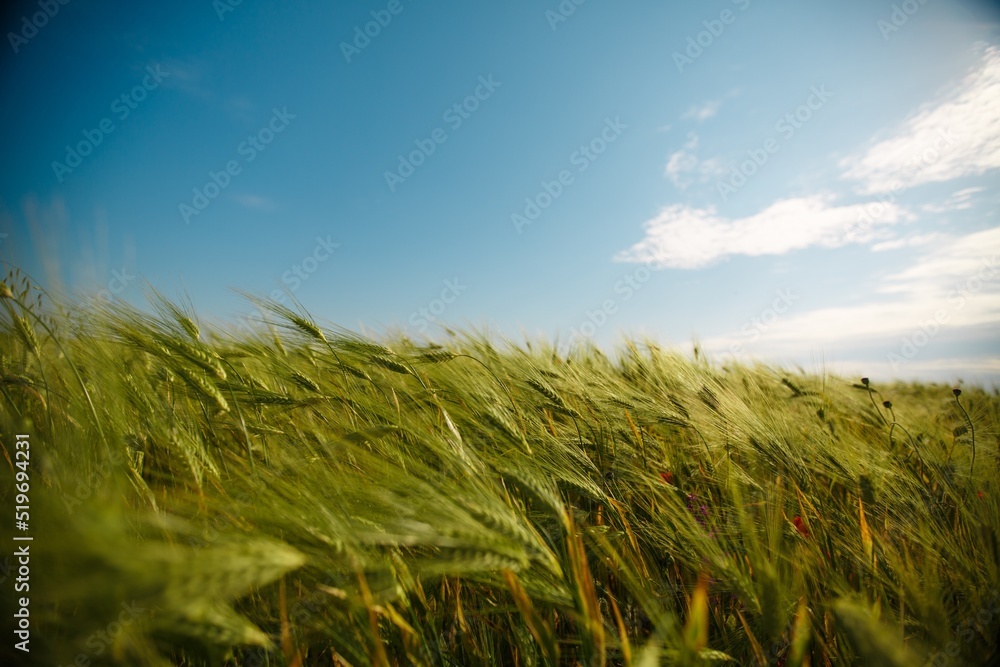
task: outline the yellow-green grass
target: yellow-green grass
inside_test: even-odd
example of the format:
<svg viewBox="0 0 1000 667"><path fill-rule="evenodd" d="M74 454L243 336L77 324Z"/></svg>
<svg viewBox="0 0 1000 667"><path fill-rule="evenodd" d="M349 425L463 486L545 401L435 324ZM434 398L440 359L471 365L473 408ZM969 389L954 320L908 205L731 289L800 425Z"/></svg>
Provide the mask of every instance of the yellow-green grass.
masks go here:
<svg viewBox="0 0 1000 667"><path fill-rule="evenodd" d="M270 320L258 336L228 333L154 294L149 308L49 303L18 273L0 286L0 418L2 425L4 534L13 523L16 475L15 434L30 434L31 642L33 664L214 665L655 665L659 664L862 665L985 664L996 655L1000 615L998 425L1000 402L996 393L929 384L892 384L760 366L718 365L643 341L624 342L612 358L587 345L564 356L544 341L521 347L477 333L453 333L432 346L399 335L375 341L315 321L305 312L260 301ZM4 585L4 617L16 612L15 562Z"/></svg>

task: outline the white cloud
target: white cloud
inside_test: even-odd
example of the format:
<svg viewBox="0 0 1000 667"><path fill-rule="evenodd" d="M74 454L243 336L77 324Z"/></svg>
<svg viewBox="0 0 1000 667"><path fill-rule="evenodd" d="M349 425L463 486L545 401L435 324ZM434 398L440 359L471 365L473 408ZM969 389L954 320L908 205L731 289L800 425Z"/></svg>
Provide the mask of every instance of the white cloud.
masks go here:
<svg viewBox="0 0 1000 667"><path fill-rule="evenodd" d="M950 93L908 117L893 137L876 142L860 155L852 155L840 161L839 166L846 169L841 177L859 182L858 191L869 194L897 191L932 182L946 182L962 176L977 175L1000 167L1000 48L992 46L985 49L981 66L966 76Z"/></svg>
<svg viewBox="0 0 1000 667"><path fill-rule="evenodd" d="M853 242L869 241L880 231L879 225L891 225L912 216L895 203L886 203L885 213L871 225L859 228L858 221L866 205L834 206L830 194L821 194L777 201L756 215L731 220L717 214L713 206L703 209L677 204L662 209L658 215L644 223L645 239L615 256L616 261L650 263L661 268L693 269L705 267L732 255L778 255L812 246L837 247Z"/></svg>
<svg viewBox="0 0 1000 667"><path fill-rule="evenodd" d="M669 156L665 168L664 174L669 179L679 188L687 187L681 183L686 181L682 180L682 175L695 170L698 164L698 160L696 156L693 152L697 147L698 141L697 135L691 133L688 140L680 150L676 151Z"/></svg>
<svg viewBox="0 0 1000 667"><path fill-rule="evenodd" d="M692 132L681 149L676 151L669 156L663 174L680 190L684 190L695 181L690 175L695 173L699 182L705 182L725 172L725 167L719 160L715 159L700 160L695 153L699 143L699 139L696 133Z"/></svg>
<svg viewBox="0 0 1000 667"><path fill-rule="evenodd" d="M801 295L785 314L774 317L762 328L751 321L752 341L739 326L732 332L706 339L702 344L709 352L724 353L738 347L741 353L775 357L802 356L822 349L825 353L840 354L866 344L884 347L886 354L901 355L904 337L913 341L924 330L923 344L911 360L928 363L932 354L923 352L925 347L931 347L939 331L947 330L953 335L958 329L996 328L1000 322L1000 228L993 228L940 242L906 269L887 276L870 290L874 297L859 305L819 308L802 312L808 303ZM905 371L914 372L907 359Z"/></svg>
<svg viewBox="0 0 1000 667"><path fill-rule="evenodd" d="M921 210L933 213L941 213L953 210L965 210L973 207L972 196L986 189L983 187L970 187L954 192L950 197L940 204L926 204L921 207Z"/></svg>
<svg viewBox="0 0 1000 667"><path fill-rule="evenodd" d="M700 105L694 105L681 115L681 119L693 119L701 122L716 115L721 105L721 101L717 100L706 102Z"/></svg>
<svg viewBox="0 0 1000 667"><path fill-rule="evenodd" d="M888 277L887 284L879 290L885 293L917 293L925 295L942 291L957 281L972 276L985 264L991 264L996 270L1000 246L1000 226L976 232L952 239L947 243L941 243L930 253L922 257L920 261L909 268Z"/></svg>
<svg viewBox="0 0 1000 667"><path fill-rule="evenodd" d="M880 252L884 251L930 244L948 238L944 235L939 233L928 233L926 234L919 234L877 243L870 248L874 252Z"/></svg>

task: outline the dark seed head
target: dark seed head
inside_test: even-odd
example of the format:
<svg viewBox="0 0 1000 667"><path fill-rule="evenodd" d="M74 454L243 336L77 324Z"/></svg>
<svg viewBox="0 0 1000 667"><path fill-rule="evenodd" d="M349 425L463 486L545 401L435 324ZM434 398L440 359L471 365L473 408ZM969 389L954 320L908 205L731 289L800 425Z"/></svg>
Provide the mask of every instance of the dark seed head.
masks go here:
<svg viewBox="0 0 1000 667"><path fill-rule="evenodd" d="M865 377L861 378L862 385L868 386L869 384L869 378Z"/></svg>
<svg viewBox="0 0 1000 667"><path fill-rule="evenodd" d="M957 388L953 388L953 393L956 397L960 396L962 392L961 389Z"/></svg>
<svg viewBox="0 0 1000 667"><path fill-rule="evenodd" d="M891 401L886 400L886 401L883 402L883 406L888 409L891 409L892 407Z"/></svg>

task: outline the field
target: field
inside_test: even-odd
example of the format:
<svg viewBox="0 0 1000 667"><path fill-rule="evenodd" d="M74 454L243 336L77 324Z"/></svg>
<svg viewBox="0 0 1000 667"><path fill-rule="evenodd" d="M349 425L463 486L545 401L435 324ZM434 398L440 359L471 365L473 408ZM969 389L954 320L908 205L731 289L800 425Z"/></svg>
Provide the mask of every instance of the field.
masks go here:
<svg viewBox="0 0 1000 667"><path fill-rule="evenodd" d="M152 295L148 310L98 302L70 307L53 303L15 271L0 287L0 414L3 452L4 618L17 620L22 596L30 596L30 654L17 650L8 632L2 649L21 664L54 665L727 665L973 665L997 663L1000 598L999 396L974 387L880 383L879 378L845 378L763 366L719 365L698 351L689 356L646 341L623 342L612 357L585 345L562 357L547 341L518 346L475 332L449 332L431 346L397 336L375 341L313 320L306 310L257 301L270 320L257 336L207 327L186 304ZM19 569L15 548L30 543L30 590L12 593ZM14 523L17 505L27 506L24 525ZM32 535L32 542L11 542L11 534Z"/></svg>

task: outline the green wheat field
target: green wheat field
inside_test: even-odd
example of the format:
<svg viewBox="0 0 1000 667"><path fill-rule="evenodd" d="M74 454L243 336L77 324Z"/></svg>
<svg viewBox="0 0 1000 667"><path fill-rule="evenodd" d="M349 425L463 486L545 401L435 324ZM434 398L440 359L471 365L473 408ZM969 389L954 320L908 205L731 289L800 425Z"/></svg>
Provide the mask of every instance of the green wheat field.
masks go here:
<svg viewBox="0 0 1000 667"><path fill-rule="evenodd" d="M236 334L207 324L187 304L151 293L146 308L96 301L54 302L15 270L0 286L0 340L4 617L17 623L21 596L30 598L30 654L14 648L18 635L6 632L2 652L22 665L99 665L633 665L995 665L1000 624L1000 395L980 388L888 383L758 365L730 365L638 340L624 342L610 356L590 345L563 355L549 342L516 345L483 333L445 330L435 344L415 343L401 334L375 340L313 319L305 309L247 297L268 316L257 334ZM30 579L19 593L17 546L30 543ZM30 458L18 456L17 434L28 435ZM28 504L26 528L15 523L16 506Z"/></svg>

